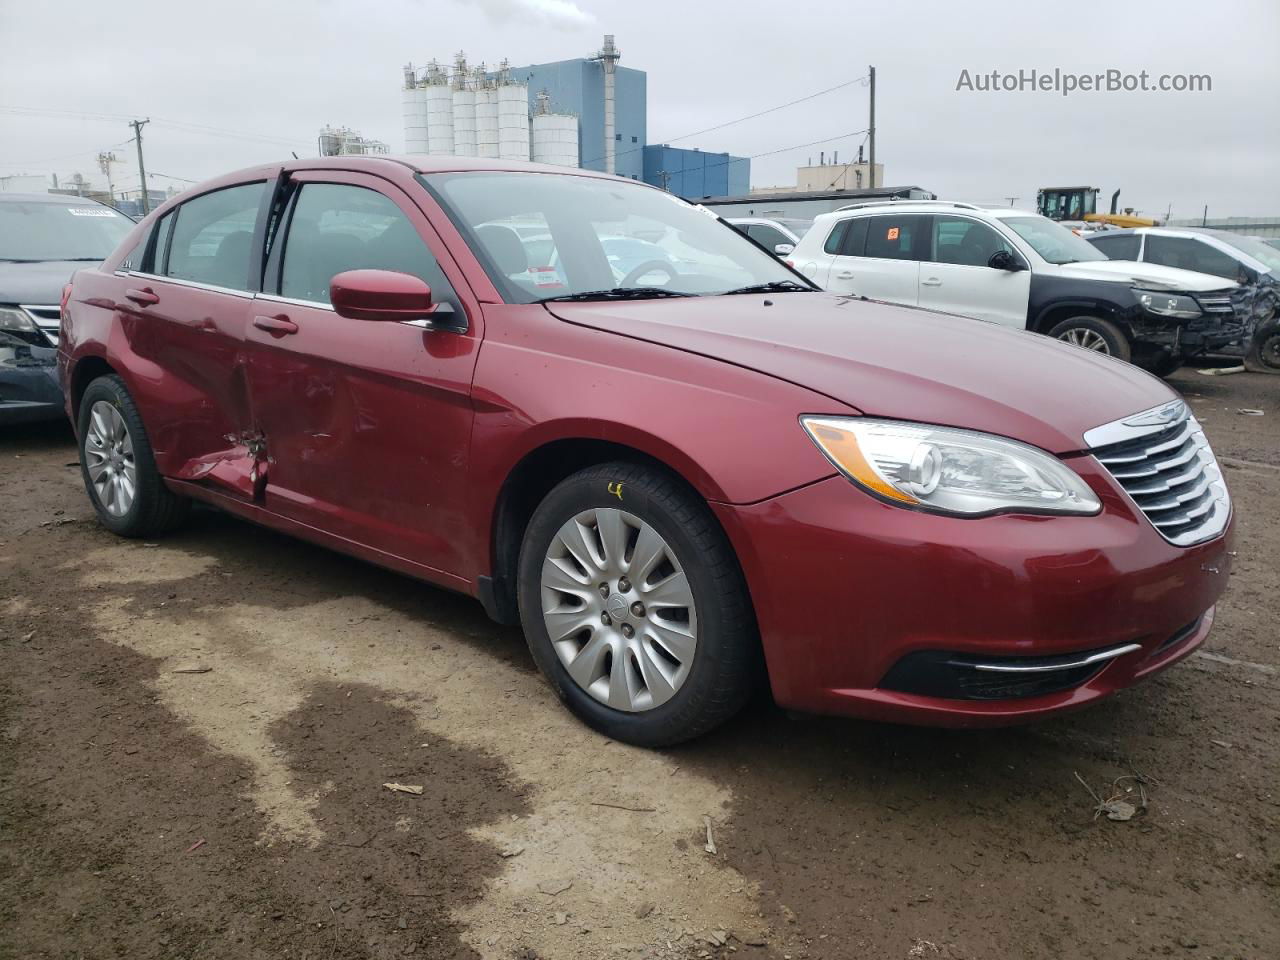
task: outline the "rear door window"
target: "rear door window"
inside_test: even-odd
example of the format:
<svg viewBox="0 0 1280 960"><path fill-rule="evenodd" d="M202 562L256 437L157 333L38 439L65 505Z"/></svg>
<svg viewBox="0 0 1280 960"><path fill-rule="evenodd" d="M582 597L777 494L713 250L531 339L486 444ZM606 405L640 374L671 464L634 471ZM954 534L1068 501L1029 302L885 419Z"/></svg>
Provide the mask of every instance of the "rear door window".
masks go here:
<svg viewBox="0 0 1280 960"><path fill-rule="evenodd" d="M279 285L280 296L322 304L330 304L330 283L334 275L355 269L375 269L406 273L420 278L430 286L435 301L462 309L437 260L408 218L389 197L366 187L343 184L303 183L294 206L284 242Z"/></svg>
<svg viewBox="0 0 1280 960"><path fill-rule="evenodd" d="M849 221L849 228L843 239L841 255L848 256L864 256L870 221L868 217L859 217Z"/></svg>
<svg viewBox="0 0 1280 960"><path fill-rule="evenodd" d="M266 184L260 182L218 190L190 200L177 208L164 273L170 277L235 290L251 290L257 285L251 281L251 259L254 231Z"/></svg>
<svg viewBox="0 0 1280 960"><path fill-rule="evenodd" d="M883 259L920 260L929 248L926 233L928 217L920 215L881 215L868 218L864 256Z"/></svg>
<svg viewBox="0 0 1280 960"><path fill-rule="evenodd" d="M1136 234L1117 236L1098 236L1088 238L1090 242L1110 259L1119 260L1138 261L1141 247L1141 235Z"/></svg>

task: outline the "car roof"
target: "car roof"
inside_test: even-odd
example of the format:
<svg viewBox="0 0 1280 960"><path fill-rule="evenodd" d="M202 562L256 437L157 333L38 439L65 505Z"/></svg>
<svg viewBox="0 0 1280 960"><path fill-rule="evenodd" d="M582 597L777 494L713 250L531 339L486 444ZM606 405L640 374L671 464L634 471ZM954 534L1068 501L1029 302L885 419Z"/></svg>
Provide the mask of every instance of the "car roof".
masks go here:
<svg viewBox="0 0 1280 960"><path fill-rule="evenodd" d="M918 214L956 214L1001 219L1011 217L1034 217L1040 215L1032 211L1007 207L991 207L957 201L925 200L898 200L865 202L819 215L816 219L829 221L848 217L884 214L888 212Z"/></svg>

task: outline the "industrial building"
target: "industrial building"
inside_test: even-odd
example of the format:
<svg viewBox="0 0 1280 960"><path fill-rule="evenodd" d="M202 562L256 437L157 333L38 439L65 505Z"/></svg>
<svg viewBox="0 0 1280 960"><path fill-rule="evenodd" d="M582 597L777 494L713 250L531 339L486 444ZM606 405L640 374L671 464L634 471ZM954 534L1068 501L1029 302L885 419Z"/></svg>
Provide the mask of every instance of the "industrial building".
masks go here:
<svg viewBox="0 0 1280 960"><path fill-rule="evenodd" d="M695 149L674 148L664 144L645 146L643 153L643 180L686 198L697 198L743 194L749 190L750 170L750 159L723 153L706 152Z"/></svg>
<svg viewBox="0 0 1280 960"><path fill-rule="evenodd" d="M481 64L469 67L464 53L456 54L451 68L432 60L424 70L406 64L402 96L406 152L528 160L607 172L653 184L690 199L746 191L750 178L750 159L714 152L647 144L647 73L619 65L621 54L612 35L606 35L601 49L586 57L512 68L505 60L494 71Z"/></svg>
<svg viewBox="0 0 1280 960"><path fill-rule="evenodd" d="M319 156L384 155L390 152L389 147L385 142L367 139L355 131L345 127L335 128L327 125L320 130L318 139Z"/></svg>

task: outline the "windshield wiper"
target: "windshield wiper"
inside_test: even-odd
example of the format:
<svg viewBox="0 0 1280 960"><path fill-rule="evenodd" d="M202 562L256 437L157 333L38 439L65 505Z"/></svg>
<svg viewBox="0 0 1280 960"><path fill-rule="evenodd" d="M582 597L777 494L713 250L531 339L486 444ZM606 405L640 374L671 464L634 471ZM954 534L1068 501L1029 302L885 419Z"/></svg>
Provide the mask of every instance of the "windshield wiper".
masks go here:
<svg viewBox="0 0 1280 960"><path fill-rule="evenodd" d="M695 296L693 294L656 288L614 288L609 289L566 294L542 298L537 303L645 299Z"/></svg>
<svg viewBox="0 0 1280 960"><path fill-rule="evenodd" d="M782 280L755 284L725 291L723 295L730 295L781 292L813 292L814 288L793 280Z"/></svg>

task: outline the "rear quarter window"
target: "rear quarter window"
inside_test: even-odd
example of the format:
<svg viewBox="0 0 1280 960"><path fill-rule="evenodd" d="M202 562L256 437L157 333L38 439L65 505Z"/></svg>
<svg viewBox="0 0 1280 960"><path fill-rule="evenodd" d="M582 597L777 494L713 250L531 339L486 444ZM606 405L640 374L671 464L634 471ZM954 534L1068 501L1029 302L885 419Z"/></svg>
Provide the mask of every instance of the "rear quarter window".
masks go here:
<svg viewBox="0 0 1280 960"><path fill-rule="evenodd" d="M842 252L843 242L852 220L846 219L837 222L829 234L824 244L824 250L827 254L834 255L838 255Z"/></svg>

